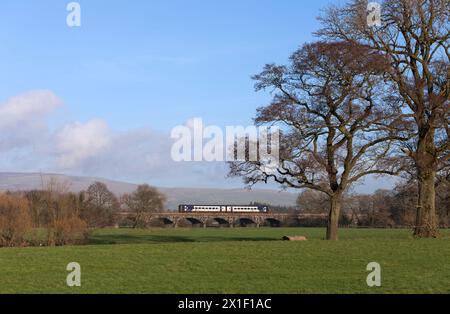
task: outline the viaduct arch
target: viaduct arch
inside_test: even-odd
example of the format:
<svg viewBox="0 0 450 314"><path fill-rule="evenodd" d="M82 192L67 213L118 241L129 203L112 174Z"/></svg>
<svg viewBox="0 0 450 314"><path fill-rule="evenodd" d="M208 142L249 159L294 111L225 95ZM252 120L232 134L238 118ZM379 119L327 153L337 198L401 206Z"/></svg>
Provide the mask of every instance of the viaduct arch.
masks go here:
<svg viewBox="0 0 450 314"><path fill-rule="evenodd" d="M207 227L267 227L278 227L287 226L291 223L297 221L301 221L305 219L321 219L326 220L327 214L295 214L273 213L192 213L164 212L162 213L152 213L144 214L143 218L146 225L149 225L153 222L159 222L166 226L171 226L175 228L182 226ZM135 214L124 212L118 214L119 216L119 221L125 221L133 218Z"/></svg>

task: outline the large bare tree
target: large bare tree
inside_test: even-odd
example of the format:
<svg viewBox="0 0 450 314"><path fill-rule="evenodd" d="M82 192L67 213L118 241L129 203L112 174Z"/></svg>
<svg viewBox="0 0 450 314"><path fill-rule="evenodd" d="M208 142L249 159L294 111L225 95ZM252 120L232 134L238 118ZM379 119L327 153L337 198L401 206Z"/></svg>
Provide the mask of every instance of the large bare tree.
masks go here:
<svg viewBox="0 0 450 314"><path fill-rule="evenodd" d="M343 7L330 7L321 18L324 26L317 34L332 40L344 40L367 45L388 57L391 63L390 78L397 85L397 90L405 104L405 116L409 116L413 123L411 130L415 135L414 139L406 144L405 151L414 163L419 193L418 198L416 224L414 234L418 237L436 237L438 233L435 205L435 188L436 174L441 164L450 159L449 101L450 15L450 2L446 0L381 0L381 26L369 26L367 19L368 0L353 0Z"/></svg>
<svg viewBox="0 0 450 314"><path fill-rule="evenodd" d="M230 175L235 176L242 176L247 184L251 184L273 180L286 187L303 189L308 188L325 193L329 201L329 215L326 239L337 240L338 223L344 193L351 185L367 175L387 174L391 175L396 174L399 168L398 160L393 157L395 149L393 141L403 139L398 133L393 132L394 126L403 124L398 118L400 113L395 103L389 105L384 98L389 87L381 82L383 75L389 65L384 57L365 46L347 42L321 43L306 44L293 54L289 66L266 65L263 72L255 77L257 90L270 88L274 96L271 104L258 109L255 121L258 124L275 124L280 126L283 132L280 138L280 164L276 171L266 171L260 162L233 162L230 166Z"/></svg>

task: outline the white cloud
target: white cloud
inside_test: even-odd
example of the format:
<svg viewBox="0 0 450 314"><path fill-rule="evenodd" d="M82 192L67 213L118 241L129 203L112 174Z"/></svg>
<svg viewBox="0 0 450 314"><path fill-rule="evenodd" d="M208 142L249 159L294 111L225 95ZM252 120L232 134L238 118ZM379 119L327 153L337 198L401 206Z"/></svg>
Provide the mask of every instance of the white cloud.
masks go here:
<svg viewBox="0 0 450 314"><path fill-rule="evenodd" d="M111 132L107 125L104 121L96 119L84 123L76 122L65 125L56 135L56 146L58 157L58 164L63 168L69 167L68 168L77 166L89 159L97 156L108 149L111 143Z"/></svg>
<svg viewBox="0 0 450 314"><path fill-rule="evenodd" d="M60 106L62 105L62 101L54 94L48 90L33 90L8 99L6 102L0 105L0 128L16 128L18 127L23 128L29 125L36 125L36 122L41 122L40 120Z"/></svg>
<svg viewBox="0 0 450 314"><path fill-rule="evenodd" d="M123 131L113 131L103 119L93 119L86 122L74 121L51 128L47 121L63 103L53 92L46 90L34 90L11 98L0 105L0 171L43 172L62 173L103 177L112 179L168 185L210 185L215 181L223 182L224 170L215 163L205 163L173 162L170 153L173 141L169 133L155 131L149 128L131 129ZM192 121L188 121L187 125L191 127Z"/></svg>
<svg viewBox="0 0 450 314"><path fill-rule="evenodd" d="M38 152L45 150L49 142L48 138L49 134L47 119L58 108L63 104L62 100L49 90L32 90L10 98L4 102L0 103L0 166L4 169L15 167L20 167L20 170L24 171L32 166L39 167L38 160L42 160Z"/></svg>

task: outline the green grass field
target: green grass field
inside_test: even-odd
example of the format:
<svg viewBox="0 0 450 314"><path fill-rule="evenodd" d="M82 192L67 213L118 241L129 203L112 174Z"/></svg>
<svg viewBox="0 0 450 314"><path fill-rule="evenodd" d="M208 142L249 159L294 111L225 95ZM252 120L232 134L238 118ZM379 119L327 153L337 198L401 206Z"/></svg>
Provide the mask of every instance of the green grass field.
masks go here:
<svg viewBox="0 0 450 314"><path fill-rule="evenodd" d="M450 293L450 230L442 231L442 239L413 240L409 230L379 230L341 229L339 242L323 242L324 229L285 228L237 229L157 229L141 230L115 229L97 230L92 233L89 245L48 248L0 248L0 293ZM382 288L369 288L366 284L366 264L374 261L382 265ZM81 266L82 287L66 287L66 265L70 262L78 262ZM292 242L279 240L284 235L306 235L309 240L305 242Z"/></svg>

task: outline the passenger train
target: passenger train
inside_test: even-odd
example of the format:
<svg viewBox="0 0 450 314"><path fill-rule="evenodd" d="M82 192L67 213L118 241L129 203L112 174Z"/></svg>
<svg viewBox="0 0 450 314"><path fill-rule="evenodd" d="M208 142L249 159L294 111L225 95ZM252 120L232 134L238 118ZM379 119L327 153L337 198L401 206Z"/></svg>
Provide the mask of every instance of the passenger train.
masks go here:
<svg viewBox="0 0 450 314"><path fill-rule="evenodd" d="M269 213L269 206L256 205L252 206L244 205L179 205L179 213L187 213L191 212L200 213L206 212L207 213L249 213Z"/></svg>

